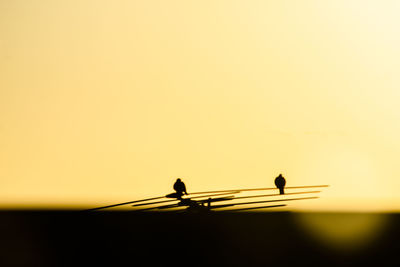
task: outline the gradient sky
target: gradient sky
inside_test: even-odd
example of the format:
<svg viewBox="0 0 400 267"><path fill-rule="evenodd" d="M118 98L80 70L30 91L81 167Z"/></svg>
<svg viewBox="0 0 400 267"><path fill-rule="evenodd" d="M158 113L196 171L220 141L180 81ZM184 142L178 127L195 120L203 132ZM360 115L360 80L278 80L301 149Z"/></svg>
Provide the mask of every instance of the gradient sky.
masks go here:
<svg viewBox="0 0 400 267"><path fill-rule="evenodd" d="M230 1L162 1L82 0L58 1L50 0L36 1L0 0L0 207L56 207L77 206L88 207L121 202L171 193L174 180L180 176L186 184L189 192L209 190L273 186L273 180L280 172L287 178L287 186L329 184L319 199L295 204L293 208L323 210L400 210L400 163L400 106L400 1Z"/></svg>

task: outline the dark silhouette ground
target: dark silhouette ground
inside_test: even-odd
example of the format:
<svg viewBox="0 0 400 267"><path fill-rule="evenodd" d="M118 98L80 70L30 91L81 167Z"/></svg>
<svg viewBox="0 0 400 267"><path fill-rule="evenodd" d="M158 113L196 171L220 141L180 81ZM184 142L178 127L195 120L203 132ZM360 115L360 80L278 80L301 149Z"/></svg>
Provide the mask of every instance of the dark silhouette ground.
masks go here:
<svg viewBox="0 0 400 267"><path fill-rule="evenodd" d="M374 243L357 252L347 253L331 250L321 245L299 226L294 213L286 212L260 213L227 213L193 214L114 212L44 211L1 211L0 216L0 266L167 266L300 266L300 264L307 266L358 266L376 264L380 266L396 265L399 260L400 214L389 214L390 222Z"/></svg>

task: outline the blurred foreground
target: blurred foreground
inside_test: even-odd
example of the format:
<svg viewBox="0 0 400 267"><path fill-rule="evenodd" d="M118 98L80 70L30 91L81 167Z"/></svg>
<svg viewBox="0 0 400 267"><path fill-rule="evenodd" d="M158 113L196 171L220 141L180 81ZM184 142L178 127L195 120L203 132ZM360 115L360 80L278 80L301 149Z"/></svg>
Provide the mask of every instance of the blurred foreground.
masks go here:
<svg viewBox="0 0 400 267"><path fill-rule="evenodd" d="M98 265L123 266L173 265L178 266L267 266L286 265L299 266L299 264L331 266L352 266L360 264L370 265L372 262L387 265L398 260L397 256L400 246L397 240L400 236L400 214L358 213L298 213L294 212L244 213L179 214L169 213L99 212L61 211L0 211L0 241L0 266L94 266Z"/></svg>

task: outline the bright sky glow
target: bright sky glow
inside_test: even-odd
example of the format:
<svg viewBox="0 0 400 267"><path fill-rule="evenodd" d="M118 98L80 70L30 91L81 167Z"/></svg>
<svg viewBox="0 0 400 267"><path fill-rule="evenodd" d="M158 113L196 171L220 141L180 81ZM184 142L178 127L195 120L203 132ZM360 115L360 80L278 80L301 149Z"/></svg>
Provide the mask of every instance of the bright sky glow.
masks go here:
<svg viewBox="0 0 400 267"><path fill-rule="evenodd" d="M293 204L294 209L400 211L400 167L398 161L400 150L400 109L398 104L400 95L400 2L396 1L162 1L87 1L20 1L0 1L0 202L3 207L95 206L170 193L174 180L181 176L190 191L273 186L273 180L280 172L286 177L288 186L321 184L330 184L319 200Z"/></svg>

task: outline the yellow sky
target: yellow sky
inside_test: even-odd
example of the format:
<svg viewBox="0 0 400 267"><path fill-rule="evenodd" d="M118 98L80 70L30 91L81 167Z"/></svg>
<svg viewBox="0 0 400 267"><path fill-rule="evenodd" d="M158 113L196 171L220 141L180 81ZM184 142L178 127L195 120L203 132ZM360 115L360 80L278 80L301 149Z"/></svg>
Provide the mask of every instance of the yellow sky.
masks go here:
<svg viewBox="0 0 400 267"><path fill-rule="evenodd" d="M297 203L292 207L323 210L400 210L400 167L397 160L400 150L400 109L398 104L400 95L400 2L394 1L164 1L77 1L11 1L1 0L0 5L0 203L2 207L97 206L171 193L174 180L181 176L190 191L273 186L273 180L280 172L286 177L288 186L319 184L330 184L319 200Z"/></svg>

